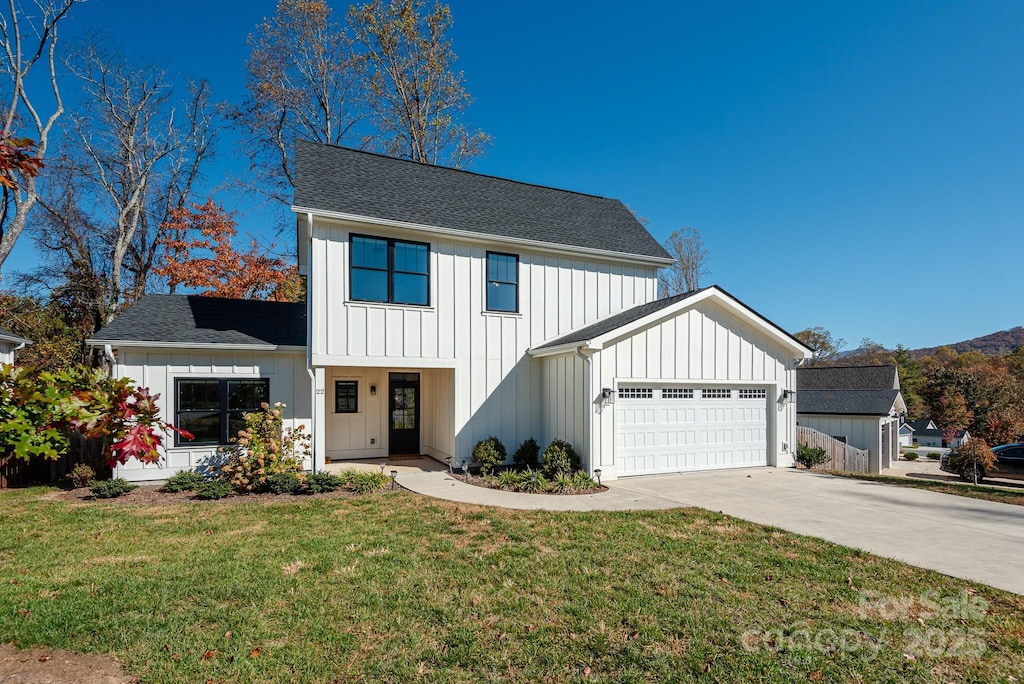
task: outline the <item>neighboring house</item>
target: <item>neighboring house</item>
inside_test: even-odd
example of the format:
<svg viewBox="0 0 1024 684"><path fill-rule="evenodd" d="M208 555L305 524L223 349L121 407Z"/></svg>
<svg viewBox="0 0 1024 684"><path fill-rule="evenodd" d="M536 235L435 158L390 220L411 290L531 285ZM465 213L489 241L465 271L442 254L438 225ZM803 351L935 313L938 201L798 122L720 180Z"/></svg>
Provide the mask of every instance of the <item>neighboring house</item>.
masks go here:
<svg viewBox="0 0 1024 684"><path fill-rule="evenodd" d="M786 398L796 389L796 365L812 353L803 344L717 286L657 300L657 271L673 260L620 201L311 143L297 145L295 199L299 271L308 278L306 305L227 301L179 296L147 296L90 341L117 354L116 371L165 394L161 405L167 420L198 433L195 442L175 441L168 450L168 469L156 472L131 462L117 474L135 480L162 478L179 469L207 465L234 428L232 418L263 399L289 403L286 416L312 430L314 470L330 462L416 454L462 463L480 439L497 435L511 452L531 436L544 446L554 438L568 439L580 453L588 473L600 469L604 480L627 475L760 465L794 465L796 410Z"/></svg>
<svg viewBox="0 0 1024 684"><path fill-rule="evenodd" d="M16 335L4 329L0 329L0 364L13 364L15 359L15 352L21 349L25 346L32 343L31 341Z"/></svg>
<svg viewBox="0 0 1024 684"><path fill-rule="evenodd" d="M899 428L899 442L901 447L912 447L914 440L914 429L909 423L902 423Z"/></svg>
<svg viewBox="0 0 1024 684"><path fill-rule="evenodd" d="M969 431L965 429L955 431L955 437L951 443L946 440L943 429L937 427L935 423L929 419L909 421L914 428L914 439L919 447L926 447L955 448L963 445L970 437Z"/></svg>
<svg viewBox="0 0 1024 684"><path fill-rule="evenodd" d="M869 450L869 470L877 473L889 467L898 454L900 416L906 413L907 408L901 393L896 365L851 367L801 367L797 373L797 419L799 425L809 427L841 440L856 448Z"/></svg>

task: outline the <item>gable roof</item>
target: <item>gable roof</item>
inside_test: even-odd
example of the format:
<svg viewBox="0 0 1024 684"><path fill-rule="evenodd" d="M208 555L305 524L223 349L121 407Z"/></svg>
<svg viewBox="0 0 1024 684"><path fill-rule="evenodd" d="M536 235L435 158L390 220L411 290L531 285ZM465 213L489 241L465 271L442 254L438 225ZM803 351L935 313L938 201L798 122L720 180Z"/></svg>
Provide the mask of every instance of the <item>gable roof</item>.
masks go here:
<svg viewBox="0 0 1024 684"><path fill-rule="evenodd" d="M840 367L800 367L797 371L797 391L838 389L861 390L881 389L888 390L899 389L897 366L887 365Z"/></svg>
<svg viewBox="0 0 1024 684"><path fill-rule="evenodd" d="M384 220L514 240L530 241L614 253L670 263L672 258L621 201L379 155L353 149L298 140L295 150L296 172L293 210L300 211L327 212L352 217Z"/></svg>
<svg viewBox="0 0 1024 684"><path fill-rule="evenodd" d="M889 415L900 396L900 391L891 389L872 389L858 390L836 389L815 389L807 390L802 388L798 380L798 389L796 393L798 414L828 414L884 416Z"/></svg>
<svg viewBox="0 0 1024 684"><path fill-rule="evenodd" d="M4 329L0 328L0 341L3 341L15 344L31 344L31 341L15 334Z"/></svg>
<svg viewBox="0 0 1024 684"><path fill-rule="evenodd" d="M530 354L539 355L569 351L575 345L587 345L594 349L600 348L604 339L621 330L628 333L628 328L655 322L660 318L658 314L671 315L671 309L684 302L714 297L720 302L743 314L753 317L774 334L800 351L809 356L812 350L787 332L716 285L712 285L685 293L648 302L607 317L530 349Z"/></svg>
<svg viewBox="0 0 1024 684"><path fill-rule="evenodd" d="M652 301L623 311L599 320L591 324L536 347L539 350L586 342L657 312L706 290L710 288L702 288L693 291Z"/></svg>
<svg viewBox="0 0 1024 684"><path fill-rule="evenodd" d="M117 343L121 346L145 346L149 343L172 345L196 345L279 347L304 347L306 338L306 304L216 298L191 295L150 295L145 296L86 342L93 345Z"/></svg>
<svg viewBox="0 0 1024 684"><path fill-rule="evenodd" d="M935 427L929 427L935 424L929 419L918 419L916 420L912 420L906 421L914 430L919 432L927 430L936 429Z"/></svg>

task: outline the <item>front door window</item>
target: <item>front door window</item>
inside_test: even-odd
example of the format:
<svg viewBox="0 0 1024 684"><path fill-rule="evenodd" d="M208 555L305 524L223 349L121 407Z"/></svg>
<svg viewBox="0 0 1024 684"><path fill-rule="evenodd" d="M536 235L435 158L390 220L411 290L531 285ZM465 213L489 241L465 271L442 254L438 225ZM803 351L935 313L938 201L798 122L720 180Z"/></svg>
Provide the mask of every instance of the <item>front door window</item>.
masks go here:
<svg viewBox="0 0 1024 684"><path fill-rule="evenodd" d="M419 374L409 373L394 373L390 375L389 408L389 454L393 455L418 454L420 449L419 430L419 395L420 387Z"/></svg>

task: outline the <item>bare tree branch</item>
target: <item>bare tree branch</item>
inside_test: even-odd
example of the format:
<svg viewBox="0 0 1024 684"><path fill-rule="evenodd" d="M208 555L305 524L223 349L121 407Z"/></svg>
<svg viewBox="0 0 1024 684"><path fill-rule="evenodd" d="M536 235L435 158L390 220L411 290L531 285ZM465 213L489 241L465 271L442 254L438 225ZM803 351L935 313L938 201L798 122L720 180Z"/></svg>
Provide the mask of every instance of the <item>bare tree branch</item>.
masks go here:
<svg viewBox="0 0 1024 684"><path fill-rule="evenodd" d="M665 244L666 249L677 262L659 272L659 289L661 296L670 296L699 289L701 278L710 274L707 264L710 256L698 230L692 227L686 227L675 231L671 234Z"/></svg>

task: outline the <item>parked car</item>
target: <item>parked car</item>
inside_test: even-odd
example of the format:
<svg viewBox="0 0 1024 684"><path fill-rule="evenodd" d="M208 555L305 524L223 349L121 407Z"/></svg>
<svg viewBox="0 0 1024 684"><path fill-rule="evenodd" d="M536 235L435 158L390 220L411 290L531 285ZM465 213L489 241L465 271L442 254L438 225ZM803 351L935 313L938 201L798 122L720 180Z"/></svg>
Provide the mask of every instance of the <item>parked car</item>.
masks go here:
<svg viewBox="0 0 1024 684"><path fill-rule="evenodd" d="M993 450L997 460L997 468L995 473L987 473L983 470L979 471L977 481L981 482L983 478L989 475L1003 478L1024 480L1024 442L995 446ZM966 471L955 471L950 464L951 457L956 453L955 449L941 456L940 461L940 470L957 474L966 481L974 482L973 473Z"/></svg>

